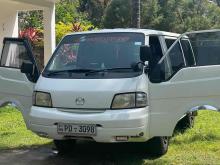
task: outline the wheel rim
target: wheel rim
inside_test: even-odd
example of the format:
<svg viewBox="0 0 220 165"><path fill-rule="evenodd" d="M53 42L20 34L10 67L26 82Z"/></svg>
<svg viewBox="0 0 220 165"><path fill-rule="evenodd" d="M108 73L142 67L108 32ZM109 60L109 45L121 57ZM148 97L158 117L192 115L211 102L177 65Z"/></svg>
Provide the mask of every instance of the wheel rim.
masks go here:
<svg viewBox="0 0 220 165"><path fill-rule="evenodd" d="M163 137L163 143L164 145L168 145L168 137Z"/></svg>
<svg viewBox="0 0 220 165"><path fill-rule="evenodd" d="M191 128L193 126L194 122L194 116L190 116L190 122Z"/></svg>

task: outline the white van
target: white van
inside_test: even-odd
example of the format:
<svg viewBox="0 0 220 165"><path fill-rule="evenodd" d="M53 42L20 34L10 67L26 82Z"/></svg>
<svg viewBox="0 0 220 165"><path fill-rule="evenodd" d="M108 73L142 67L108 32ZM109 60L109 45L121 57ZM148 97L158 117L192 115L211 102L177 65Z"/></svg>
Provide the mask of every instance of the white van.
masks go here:
<svg viewBox="0 0 220 165"><path fill-rule="evenodd" d="M43 137L54 139L54 143L60 152L70 151L74 146L76 139L84 139L110 143L119 142L139 142L151 144L150 153L157 155L166 154L168 147L168 140L173 134L174 129L178 125L184 129L193 125L195 111L202 109L218 110L220 106L220 30L194 32L181 35L173 33L140 29L114 29L70 34L64 37L42 73L39 70L27 40L23 39L6 38L0 60L0 105L3 106L9 103L19 108L22 113L28 129Z"/></svg>

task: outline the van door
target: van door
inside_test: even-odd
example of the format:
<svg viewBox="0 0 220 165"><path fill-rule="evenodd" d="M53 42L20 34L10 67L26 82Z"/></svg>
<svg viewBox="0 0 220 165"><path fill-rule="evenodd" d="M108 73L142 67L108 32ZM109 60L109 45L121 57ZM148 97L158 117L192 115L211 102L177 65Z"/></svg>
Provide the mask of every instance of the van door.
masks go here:
<svg viewBox="0 0 220 165"><path fill-rule="evenodd" d="M32 105L32 97L34 86L40 74L39 70L36 64L36 61L33 55L31 47L27 39L9 38L5 38L4 40L2 53L0 59L0 107L5 106L3 105L11 104L21 110L26 123L27 125L27 116L30 109Z"/></svg>
<svg viewBox="0 0 220 165"><path fill-rule="evenodd" d="M172 136L174 128L179 120L187 113L201 109L220 110L220 30L211 30L209 31L201 31L183 34L170 48L166 54L152 70L149 76L150 81L149 84L150 120L150 137L161 136Z"/></svg>

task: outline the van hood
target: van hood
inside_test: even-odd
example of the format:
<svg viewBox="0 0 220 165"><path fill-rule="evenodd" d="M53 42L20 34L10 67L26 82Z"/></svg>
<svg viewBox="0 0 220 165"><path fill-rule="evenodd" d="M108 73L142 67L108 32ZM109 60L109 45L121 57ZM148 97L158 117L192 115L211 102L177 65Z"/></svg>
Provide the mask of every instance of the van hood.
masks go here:
<svg viewBox="0 0 220 165"><path fill-rule="evenodd" d="M139 83L142 76L132 78L114 79L58 79L46 78L41 76L36 85L35 90L40 91L47 92L51 94L53 107L59 108L78 109L110 109L112 101L115 95L119 93L136 92L137 90L137 86Z"/></svg>

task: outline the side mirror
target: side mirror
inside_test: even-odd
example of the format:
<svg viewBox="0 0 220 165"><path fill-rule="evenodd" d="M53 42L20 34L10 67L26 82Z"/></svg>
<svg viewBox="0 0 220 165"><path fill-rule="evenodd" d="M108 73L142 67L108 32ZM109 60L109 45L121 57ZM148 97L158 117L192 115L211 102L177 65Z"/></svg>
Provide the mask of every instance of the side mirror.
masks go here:
<svg viewBox="0 0 220 165"><path fill-rule="evenodd" d="M21 73L23 73L33 75L34 69L34 65L31 63L23 62L21 66Z"/></svg>
<svg viewBox="0 0 220 165"><path fill-rule="evenodd" d="M141 62L145 63L147 60L149 62L151 60L152 56L151 48L148 46L141 46L140 49L140 58Z"/></svg>

